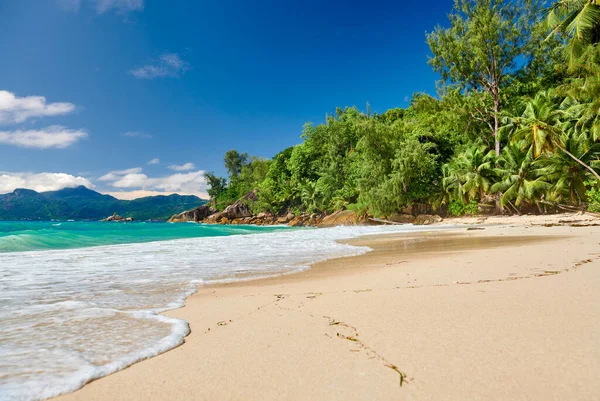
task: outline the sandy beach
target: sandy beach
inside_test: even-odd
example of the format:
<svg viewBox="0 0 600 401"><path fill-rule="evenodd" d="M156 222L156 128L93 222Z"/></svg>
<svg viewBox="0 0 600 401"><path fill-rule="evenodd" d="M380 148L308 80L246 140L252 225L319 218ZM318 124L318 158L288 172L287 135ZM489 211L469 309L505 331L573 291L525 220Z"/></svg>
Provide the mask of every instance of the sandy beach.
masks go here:
<svg viewBox="0 0 600 401"><path fill-rule="evenodd" d="M600 393L600 264L600 220L586 215L548 216L453 220L464 225L451 231L365 237L349 243L372 247L373 251L360 256L326 261L302 273L269 279L203 288L187 300L186 306L167 314L188 321L192 331L182 346L91 383L75 393L62 396L56 400L498 400L597 400Z"/></svg>

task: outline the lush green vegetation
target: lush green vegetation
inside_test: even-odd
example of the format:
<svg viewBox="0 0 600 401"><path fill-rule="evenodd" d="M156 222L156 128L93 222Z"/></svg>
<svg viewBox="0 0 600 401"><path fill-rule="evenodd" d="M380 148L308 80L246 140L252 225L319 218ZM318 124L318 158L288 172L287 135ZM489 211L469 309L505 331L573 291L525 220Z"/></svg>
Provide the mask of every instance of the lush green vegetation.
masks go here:
<svg viewBox="0 0 600 401"><path fill-rule="evenodd" d="M437 96L420 93L414 94L407 109L392 109L380 115L352 107L336 110L322 125L305 124L301 144L284 150L270 160L255 158L231 149L224 157L229 179L207 174L211 197L221 210L250 191L256 191L258 199L251 204L256 212L327 212L347 208L364 215L386 216L415 204L427 204L455 215L474 214L483 206L517 213L524 210L542 211L559 203L600 211L600 3L596 0L563 0L552 4L534 0L456 0L447 28L436 27L426 38L432 53L429 64L442 78Z"/></svg>

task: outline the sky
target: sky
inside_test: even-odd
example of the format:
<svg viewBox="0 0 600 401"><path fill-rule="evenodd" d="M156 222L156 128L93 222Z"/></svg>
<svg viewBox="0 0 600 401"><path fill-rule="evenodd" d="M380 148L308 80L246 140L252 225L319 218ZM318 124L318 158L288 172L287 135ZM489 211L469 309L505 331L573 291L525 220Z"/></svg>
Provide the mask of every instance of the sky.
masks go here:
<svg viewBox="0 0 600 401"><path fill-rule="evenodd" d="M407 107L413 92L435 93L436 75L427 64L429 52L424 35L438 25L445 25L453 0L425 3L414 1L306 1L105 0L0 0L0 193L12 192L16 187L44 191L81 185L125 199L154 194L182 193L206 197L205 170L225 175L222 157L230 148L268 159L287 147L300 143L304 123L319 124L338 107L353 106L378 112L397 107Z"/></svg>

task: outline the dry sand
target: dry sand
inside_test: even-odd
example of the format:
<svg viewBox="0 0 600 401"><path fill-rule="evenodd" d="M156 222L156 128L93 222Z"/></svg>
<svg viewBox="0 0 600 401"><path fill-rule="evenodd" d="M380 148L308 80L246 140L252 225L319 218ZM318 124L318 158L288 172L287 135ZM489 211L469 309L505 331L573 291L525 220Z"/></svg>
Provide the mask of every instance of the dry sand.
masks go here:
<svg viewBox="0 0 600 401"><path fill-rule="evenodd" d="M429 232L421 235L368 237L351 242L372 247L374 251L364 255L320 263L304 273L274 279L204 288L188 299L186 307L168 314L189 321L192 331L183 346L91 383L60 400L527 400L600 400L600 227L544 226L563 221L594 220L583 215L489 219L484 230L458 229L450 233ZM476 219L462 219L463 223L482 223Z"/></svg>

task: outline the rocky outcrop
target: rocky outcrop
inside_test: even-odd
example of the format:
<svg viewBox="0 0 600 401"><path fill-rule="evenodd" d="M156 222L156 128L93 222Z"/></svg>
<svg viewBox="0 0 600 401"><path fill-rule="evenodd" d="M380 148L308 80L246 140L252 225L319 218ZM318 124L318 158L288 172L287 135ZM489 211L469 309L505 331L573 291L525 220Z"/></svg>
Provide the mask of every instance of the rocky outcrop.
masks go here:
<svg viewBox="0 0 600 401"><path fill-rule="evenodd" d="M428 204L415 203L406 207L402 212L403 214L414 215L412 216L425 215L433 215L434 211L432 205Z"/></svg>
<svg viewBox="0 0 600 401"><path fill-rule="evenodd" d="M257 196L255 192L251 191L243 197L238 200L233 204L224 209L223 213L222 211L223 216L231 220L239 218L251 217L253 215L250 209L249 205L257 199Z"/></svg>
<svg viewBox="0 0 600 401"><path fill-rule="evenodd" d="M226 217L223 212L220 212L212 214L204 219L203 222L209 224L216 224L218 223Z"/></svg>
<svg viewBox="0 0 600 401"><path fill-rule="evenodd" d="M122 222L131 222L135 220L131 217L123 217L116 214L113 215L101 220L102 221Z"/></svg>
<svg viewBox="0 0 600 401"><path fill-rule="evenodd" d="M288 226L294 227L309 226L318 226L322 219L322 216L318 214L308 214L307 213L296 216L287 222Z"/></svg>
<svg viewBox="0 0 600 401"><path fill-rule="evenodd" d="M421 214L416 217L413 222L414 225L428 225L440 222L443 220L439 215L435 215Z"/></svg>
<svg viewBox="0 0 600 401"><path fill-rule="evenodd" d="M415 218L413 215L407 214L403 214L395 213L389 216L388 216L386 220L396 223L405 224L410 224L414 222Z"/></svg>
<svg viewBox="0 0 600 401"><path fill-rule="evenodd" d="M345 226L368 225L376 224L365 217L359 217L355 212L347 210L341 210L324 217L319 223L317 227L326 227Z"/></svg>
<svg viewBox="0 0 600 401"><path fill-rule="evenodd" d="M198 222L217 212L217 210L209 205L205 204L197 208L177 214L171 217L167 222L176 222L174 223L183 222Z"/></svg>

